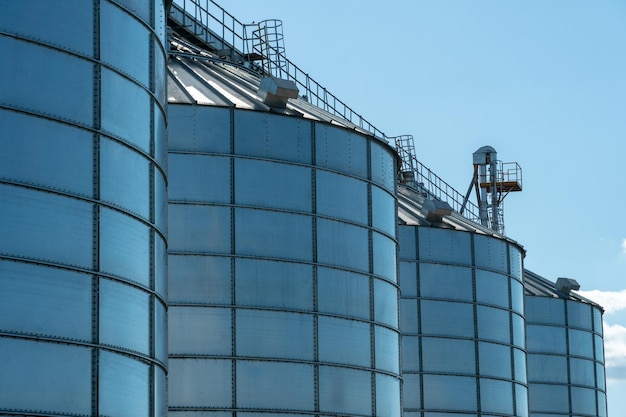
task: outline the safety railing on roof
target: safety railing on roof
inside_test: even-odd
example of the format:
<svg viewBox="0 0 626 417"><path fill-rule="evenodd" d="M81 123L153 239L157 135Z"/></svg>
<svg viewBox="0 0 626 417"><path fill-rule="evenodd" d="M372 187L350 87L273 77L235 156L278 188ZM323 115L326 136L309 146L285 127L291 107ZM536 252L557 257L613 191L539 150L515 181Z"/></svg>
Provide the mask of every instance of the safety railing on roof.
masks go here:
<svg viewBox="0 0 626 417"><path fill-rule="evenodd" d="M303 70L287 59L285 59L285 65L277 73L272 75L281 78L285 78L293 80L296 84L304 90L304 94L300 96L310 103L332 114L340 117L381 139L387 141L387 136L380 130L362 116L333 94L314 80Z"/></svg>
<svg viewBox="0 0 626 417"><path fill-rule="evenodd" d="M215 2L211 0L173 0L172 7L170 11L170 17L183 27L196 36L211 48L219 52L226 50L230 50L234 52L238 52L241 59L246 48L244 36L245 31L242 23Z"/></svg>
<svg viewBox="0 0 626 417"><path fill-rule="evenodd" d="M467 218L473 221L477 221L480 219L478 206L471 202L465 201L465 197L423 164L416 157L413 135L402 135L388 138L390 141L395 142L396 148L401 160L401 164L400 173L401 177L400 181L405 184L414 188L428 197L446 201L457 213L461 213Z"/></svg>
<svg viewBox="0 0 626 417"><path fill-rule="evenodd" d="M283 51L269 44L264 46L267 54L262 59L278 57L280 61L273 64L255 66L251 62L252 67L264 71L269 71L271 76L292 80L299 86L301 98L318 107L353 124L363 130L395 146L403 161L409 161L414 172L416 184L419 190L426 192L429 196L448 202L456 212L460 212L464 200L463 196L447 183L415 158L409 150L407 160L407 150L402 143L393 143L395 138L389 137L358 113L316 81L300 68L285 57ZM246 59L259 49L254 38L256 24L243 24L213 0L173 0L170 17L204 42L208 47L232 60L245 64ZM463 212L464 216L473 221L479 219L479 209L475 204L467 202Z"/></svg>
<svg viewBox="0 0 626 417"><path fill-rule="evenodd" d="M170 16L179 24L192 32L213 49L220 53L228 52L229 59L242 60L254 50L253 37L247 38L247 33L254 34L254 30L250 30L249 26L241 22L212 0L174 0ZM267 56L262 59L268 59L272 56L279 56L281 60L280 64L271 66L273 73L267 75L293 80L299 86L301 97L305 99L312 104L332 114L340 117L381 139L386 140L386 135L345 103L317 82L299 67L285 57L280 50L276 50L271 44L266 46Z"/></svg>
<svg viewBox="0 0 626 417"><path fill-rule="evenodd" d="M447 202L459 214L464 201L464 196L420 162L416 159L414 159L416 178L419 188L424 188L429 196ZM469 201L465 203L465 207L462 214L466 218L475 222L480 222L479 207L475 204Z"/></svg>

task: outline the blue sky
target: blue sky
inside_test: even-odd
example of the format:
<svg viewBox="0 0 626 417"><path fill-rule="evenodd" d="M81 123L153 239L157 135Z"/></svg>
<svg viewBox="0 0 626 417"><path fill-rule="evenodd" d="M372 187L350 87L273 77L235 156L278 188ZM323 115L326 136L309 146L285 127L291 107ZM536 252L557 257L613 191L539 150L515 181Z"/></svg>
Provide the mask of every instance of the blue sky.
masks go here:
<svg viewBox="0 0 626 417"><path fill-rule="evenodd" d="M506 233L528 250L524 266L554 281L559 277L575 278L581 285L581 292L606 307L605 320L609 417L626 417L626 221L625 173L626 160L626 0L527 0L388 0L384 2L349 0L319 0L312 2L277 0L217 1L243 23L268 19L282 19L287 57L389 136L413 134L419 160L461 192L465 192L472 176L472 152L484 145L494 146L501 160L518 162L523 168L524 191L507 196L504 209Z"/></svg>

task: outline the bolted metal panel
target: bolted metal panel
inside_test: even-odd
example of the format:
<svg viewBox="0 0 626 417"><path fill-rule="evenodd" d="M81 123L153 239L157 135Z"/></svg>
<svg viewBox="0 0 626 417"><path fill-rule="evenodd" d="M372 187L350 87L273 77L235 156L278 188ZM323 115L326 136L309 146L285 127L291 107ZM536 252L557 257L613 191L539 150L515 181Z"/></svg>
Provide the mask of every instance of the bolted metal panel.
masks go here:
<svg viewBox="0 0 626 417"><path fill-rule="evenodd" d="M395 247L395 231L381 226L373 227L371 212L383 212L396 218L392 183L389 190L369 181L370 142L374 139L323 123L271 113L203 106L201 111L194 106L171 104L171 114L197 126L196 115L203 114L221 126L231 125L231 130L217 136L206 130L195 130L195 139L178 140L172 131L169 139L181 145L170 151L170 176L194 194L191 199L174 189L170 194L170 261L170 291L177 296L169 300L172 318L191 309L204 311L203 319L170 321L170 374L170 414L192 409L217 417L224 411L311 413L354 415L371 414L378 404L400 404L399 354L383 360L388 352L398 352L396 268L380 262L374 270L371 236L375 236L382 248ZM233 364L228 378L203 373L187 374L184 361L193 359L200 366L219 366L223 363ZM201 167L212 163L218 158L230 159L230 178L195 176L193 172L212 172ZM228 281L233 297L202 301L184 286L193 286L198 294L221 286ZM193 149L195 143L231 143L228 152L212 151L209 159ZM208 384L228 385L228 404L220 398L203 395L198 391ZM378 151L378 167L396 163L393 150L386 145ZM198 193L196 185L226 182L230 187L213 187L223 193ZM203 265L214 264L216 260L229 260L231 268L203 269ZM222 237L229 245L210 244L212 237L226 230L232 235ZM218 332L209 330L227 310L229 314ZM215 336L197 344L196 332L208 333ZM378 197L375 208L370 187L379 190ZM192 230L200 228L206 232L196 237ZM212 217L203 216L201 208L211 211ZM203 257L207 262L189 261ZM340 387L345 395L335 394Z"/></svg>
<svg viewBox="0 0 626 417"><path fill-rule="evenodd" d="M70 415L115 415L164 416L166 358L164 347L166 289L156 281L165 267L165 257L156 255L158 247L165 246L166 225L158 216L166 203L164 162L165 144L164 129L166 104L163 98L165 49L159 34L164 32L163 2L69 0L60 4L43 1L6 4L0 17L0 43L4 52L0 75L0 192L3 201L0 208L0 335L3 353L16 359L0 372L0 385L11 390L0 390L0 411L23 414ZM111 42L128 33L134 34L124 42Z"/></svg>
<svg viewBox="0 0 626 417"><path fill-rule="evenodd" d="M523 335L524 316L518 302L513 303L512 290L521 295L521 284L509 264L509 252L513 245L505 240L495 237L453 229L441 223L442 216L449 215L450 210L445 203L426 200L421 212L433 226L399 226L402 247L399 279L401 292L400 307L400 329L403 341L402 361L404 413L430 412L481 413L500 415L519 415L526 402L525 347Z"/></svg>
<svg viewBox="0 0 626 417"><path fill-rule="evenodd" d="M560 278L554 283L525 270L526 285L533 288L550 287L550 293L542 294L534 290L525 296L527 324L526 329L528 360L529 416L547 413L558 413L566 415L590 415L607 416L605 364L602 325L602 307L568 291L578 289L579 285L574 279Z"/></svg>

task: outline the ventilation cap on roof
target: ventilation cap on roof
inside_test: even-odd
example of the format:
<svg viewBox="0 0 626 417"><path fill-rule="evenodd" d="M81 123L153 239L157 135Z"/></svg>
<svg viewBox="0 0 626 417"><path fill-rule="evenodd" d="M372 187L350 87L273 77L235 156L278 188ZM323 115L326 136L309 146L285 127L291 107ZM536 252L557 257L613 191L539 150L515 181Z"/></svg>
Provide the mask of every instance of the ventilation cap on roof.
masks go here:
<svg viewBox="0 0 626 417"><path fill-rule="evenodd" d="M439 200L431 199L427 199L423 202L421 210L421 214L425 216L426 220L431 223L441 223L443 216L450 215L453 211L452 207L446 202Z"/></svg>
<svg viewBox="0 0 626 417"><path fill-rule="evenodd" d="M561 277L557 279L556 284L556 289L560 292L567 295L569 294L571 290L578 290L580 289L580 285L576 280L568 278L563 278Z"/></svg>
<svg viewBox="0 0 626 417"><path fill-rule="evenodd" d="M289 98L298 98L298 89L294 81L272 77L264 77L261 81L257 94L258 97L267 105L271 107L281 108L285 108Z"/></svg>

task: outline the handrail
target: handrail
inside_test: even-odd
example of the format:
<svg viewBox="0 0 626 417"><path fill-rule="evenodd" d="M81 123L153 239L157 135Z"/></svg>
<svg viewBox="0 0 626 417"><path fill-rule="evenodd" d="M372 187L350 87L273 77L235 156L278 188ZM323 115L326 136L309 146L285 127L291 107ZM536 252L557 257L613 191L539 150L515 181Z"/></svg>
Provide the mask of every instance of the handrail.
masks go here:
<svg viewBox="0 0 626 417"><path fill-rule="evenodd" d="M377 128L371 123L323 86L318 83L300 68L288 59L283 57L285 65L278 69L277 73L272 75L281 78L287 78L292 80L306 92L300 95L312 104L344 119L379 138L387 141L387 137L383 131Z"/></svg>
<svg viewBox="0 0 626 417"><path fill-rule="evenodd" d="M386 135L379 129L316 81L295 64L285 57L282 51L277 50L271 45L266 46L271 52L267 55L281 56L281 65L272 66L276 71L271 76L290 79L303 89L301 96L314 105L343 118L379 138L386 141ZM241 22L212 0L174 0L173 7L184 13L201 25L208 29L212 28L211 23L219 25L217 36L221 36L225 44L241 57L254 50L249 42L253 39L246 39L247 25ZM207 34L201 40L209 41ZM178 22L184 25L189 22Z"/></svg>
<svg viewBox="0 0 626 417"><path fill-rule="evenodd" d="M501 162L498 168L498 177L500 181L507 182L514 182L518 184L521 189L522 185L522 170L520 166L517 162Z"/></svg>
<svg viewBox="0 0 626 417"><path fill-rule="evenodd" d="M212 0L173 0L172 9L183 13L183 21L177 22L186 27L191 26L187 23L199 23L204 29L213 31L214 34L221 39L226 46L241 54L246 53L246 45L244 36L245 30L245 25L224 9ZM210 42L206 33L194 34L200 36L203 41ZM187 21L187 17L192 21Z"/></svg>
<svg viewBox="0 0 626 417"><path fill-rule="evenodd" d="M457 213L460 213L464 200L464 196L446 182L427 167L415 158L412 159L415 165L416 181L420 186L424 188L428 195L437 199L448 202ZM466 218L475 222L480 222L479 207L474 202L467 201L462 214Z"/></svg>

